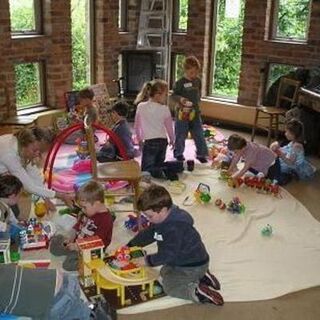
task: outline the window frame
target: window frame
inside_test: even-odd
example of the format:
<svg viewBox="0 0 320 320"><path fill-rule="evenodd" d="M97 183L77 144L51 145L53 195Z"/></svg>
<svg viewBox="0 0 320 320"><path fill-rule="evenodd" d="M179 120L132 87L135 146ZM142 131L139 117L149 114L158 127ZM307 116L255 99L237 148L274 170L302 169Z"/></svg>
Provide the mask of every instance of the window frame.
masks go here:
<svg viewBox="0 0 320 320"><path fill-rule="evenodd" d="M46 68L46 64L45 60L39 59L41 60L23 61L18 61L14 62L14 67L15 65L28 64L38 64L39 66L39 84L40 102L38 103L22 106L18 107L17 103L16 104L16 111L19 113L24 113L27 111L31 111L32 113L32 109L37 109L40 107L45 107L47 103L47 85ZM17 102L17 93L15 88L15 94L16 102Z"/></svg>
<svg viewBox="0 0 320 320"><path fill-rule="evenodd" d="M41 0L33 0L34 13L35 25L35 29L33 30L20 30L12 31L11 21L10 24L11 36L14 37L21 37L33 35L43 35L44 31L43 22L43 1Z"/></svg>
<svg viewBox="0 0 320 320"><path fill-rule="evenodd" d="M312 4L312 0L308 0L309 2L309 8L308 17L306 23L306 30L305 37L304 39L300 39L295 37L282 37L277 35L278 29L278 15L280 3L281 0L270 0L272 1L271 6L271 27L269 31L269 39L273 41L287 42L294 43L307 43L308 41L308 35L310 27L310 23Z"/></svg>
<svg viewBox="0 0 320 320"><path fill-rule="evenodd" d="M184 28L186 29L182 29L179 27L180 17L180 0L173 0L172 13L172 31L175 33L187 33L188 27ZM188 9L189 7L189 0L188 1Z"/></svg>

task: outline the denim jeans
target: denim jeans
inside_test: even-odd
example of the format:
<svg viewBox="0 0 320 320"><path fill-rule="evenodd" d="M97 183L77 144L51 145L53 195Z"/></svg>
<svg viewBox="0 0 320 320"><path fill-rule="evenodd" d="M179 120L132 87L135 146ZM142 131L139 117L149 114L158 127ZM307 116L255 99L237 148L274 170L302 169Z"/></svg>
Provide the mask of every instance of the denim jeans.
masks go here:
<svg viewBox="0 0 320 320"><path fill-rule="evenodd" d="M162 278L162 282L163 288L165 293L170 296L188 300L191 300L195 302L199 302L198 298L195 295L195 290L198 285L200 280L205 274L208 269L208 263L200 266L194 267L186 267L170 266L166 265L160 270L160 274Z"/></svg>
<svg viewBox="0 0 320 320"><path fill-rule="evenodd" d="M157 138L155 139L151 139L145 140L143 147L142 154L142 162L141 167L142 171L149 171L152 176L156 178L160 178L162 168L165 160L167 147L168 143L166 138Z"/></svg>
<svg viewBox="0 0 320 320"><path fill-rule="evenodd" d="M91 311L88 306L80 297L80 289L77 276L68 274L64 274L63 279L62 287L54 298L53 306L52 307L48 319L51 320L76 320L89 320Z"/></svg>
<svg viewBox="0 0 320 320"><path fill-rule="evenodd" d="M199 157L205 157L208 155L208 151L206 143L204 136L202 125L202 121L200 115L198 115L191 121L185 121L177 119L175 123L175 135L176 137L175 142L174 157L182 156L184 152L185 148L185 141L187 138L189 130L195 143L196 149L196 155Z"/></svg>

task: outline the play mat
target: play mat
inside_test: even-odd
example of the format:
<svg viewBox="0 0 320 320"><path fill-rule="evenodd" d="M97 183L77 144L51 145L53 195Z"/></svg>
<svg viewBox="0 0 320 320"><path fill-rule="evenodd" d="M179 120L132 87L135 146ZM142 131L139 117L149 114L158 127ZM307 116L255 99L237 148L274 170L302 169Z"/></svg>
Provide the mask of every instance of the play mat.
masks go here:
<svg viewBox="0 0 320 320"><path fill-rule="evenodd" d="M187 210L193 217L211 258L210 269L218 277L222 287L221 292L226 302L263 300L275 298L288 293L320 285L319 267L320 263L320 224L312 216L304 206L286 191L282 189L279 197L259 193L254 189L243 186L239 188L230 188L225 181L219 180L219 171L210 168L209 164L200 164L196 163L194 172L184 171L179 180L185 184L185 190L172 193L174 201L177 205ZM137 313L172 307L190 302L166 296L165 297L120 310L121 313ZM113 237L110 250L113 250L127 243L134 234L123 226L127 213L118 213L115 221ZM227 203L234 197L238 197L245 207L245 212L240 214L234 214L215 205L215 200L219 198ZM210 186L211 202L204 204L194 202L194 192L200 182ZM68 152L64 150L65 154L60 156L60 170L67 170L73 160ZM194 149L191 139L187 144L185 155L186 159L194 158ZM156 251L156 246L152 245L146 248L148 252ZM168 181L157 182L171 189ZM172 159L172 151L168 150L167 159ZM66 221L56 221L66 227ZM75 146L68 146L69 151Z"/></svg>

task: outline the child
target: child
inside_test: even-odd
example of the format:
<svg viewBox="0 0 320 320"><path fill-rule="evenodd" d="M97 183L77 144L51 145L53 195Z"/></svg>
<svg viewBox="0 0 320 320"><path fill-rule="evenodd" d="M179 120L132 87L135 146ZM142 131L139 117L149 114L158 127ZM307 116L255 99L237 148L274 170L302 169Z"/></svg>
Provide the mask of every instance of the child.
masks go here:
<svg viewBox="0 0 320 320"><path fill-rule="evenodd" d="M165 293L171 296L203 303L207 302L219 305L223 305L223 298L216 290L220 290L220 285L217 279L208 271L209 261L209 256L198 232L194 227L192 217L186 212L173 204L170 194L164 187L157 185L152 185L143 191L139 198L137 203L138 209L146 215L151 223L150 227L142 231L129 242L127 246L145 246L157 241L158 252L154 254L146 255L144 263L150 266L162 266L160 274L164 283L162 283Z"/></svg>
<svg viewBox="0 0 320 320"><path fill-rule="evenodd" d="M16 177L8 174L9 175L4 175L0 176L0 232L9 232L12 239L14 240L19 235L15 233L19 230L14 227L19 223L13 212L11 207L17 205L18 200L23 186L20 180Z"/></svg>
<svg viewBox="0 0 320 320"><path fill-rule="evenodd" d="M55 269L38 269L24 268L14 264L0 264L0 284L1 288L0 303L0 309L1 313L0 318L4 317L7 319L6 315L14 315L19 317L28 317L28 319L43 319L54 320L58 319L71 320L109 320L116 319L116 315L112 311L109 305L105 300L94 304L85 303L80 297L80 288L77 276L63 273Z"/></svg>
<svg viewBox="0 0 320 320"><path fill-rule="evenodd" d="M78 204L83 208L84 214L79 219L73 228L74 232L69 239L61 235L54 236L51 241L50 248L51 253L57 256L63 255L67 256L63 264L63 268L68 271L74 271L78 269L78 248L75 242L76 239L96 235L100 237L104 243L106 249L109 244L110 244L112 235L113 221L111 214L104 204L104 190L101 184L95 181L90 181L80 187L77 193Z"/></svg>
<svg viewBox="0 0 320 320"><path fill-rule="evenodd" d="M112 131L117 134L124 146L127 154L130 159L134 158L135 154L135 151L132 139L132 134L129 127L126 117L128 113L128 109L129 107L127 103L120 101L114 105L110 111L110 116L113 124ZM97 154L97 160L100 162L116 161L121 159L118 151L115 145L111 142L107 142L100 150Z"/></svg>
<svg viewBox="0 0 320 320"><path fill-rule="evenodd" d="M143 142L141 167L142 171L148 171L154 178L166 178L163 170L167 147L168 143L167 134L169 138L169 145L174 146L174 140L173 123L168 106L166 105L168 90L168 86L166 82L162 80L157 79L150 82L144 86L142 91L139 95L143 101L146 97L149 100L138 103L134 127L139 145Z"/></svg>
<svg viewBox="0 0 320 320"><path fill-rule="evenodd" d="M184 161L185 159L183 155L185 148L185 141L190 131L196 147L196 157L202 164L207 162L208 151L203 131L199 105L201 97L201 81L198 76L201 66L197 58L193 56L190 56L185 59L184 66L184 76L175 83L173 90L173 98L179 105L177 111L175 126L175 134L176 136L174 152L174 157L179 161Z"/></svg>
<svg viewBox="0 0 320 320"><path fill-rule="evenodd" d="M98 119L98 112L96 107L93 102L94 96L94 91L88 88L86 88L79 91L77 97L79 103L75 108L75 110L71 110L70 115L71 121L76 123L84 121L86 119L88 124L94 124ZM84 130L78 130L69 135L65 141L65 143L70 144L79 144L81 140L85 139L85 134ZM98 139L95 135L95 143Z"/></svg>
<svg viewBox="0 0 320 320"><path fill-rule="evenodd" d="M227 172L230 175L235 179L244 175L248 170L254 174L263 173L266 178L272 179L278 179L280 169L280 165L278 161L274 152L267 147L256 143L247 141L242 137L236 134L232 134L228 139L228 143L227 145L229 150L234 152L230 166ZM244 164L243 169L237 170L237 164L241 158L242 160L243 158Z"/></svg>
<svg viewBox="0 0 320 320"><path fill-rule="evenodd" d="M286 125L285 134L286 138L291 142L285 146L281 148L278 142L272 143L270 147L278 156L280 161L281 174L280 177L280 183L284 184L290 181L293 175L297 175L299 179L305 180L311 178L315 172L315 168L306 160L304 155L303 138L303 124L299 121L295 119L291 119Z"/></svg>

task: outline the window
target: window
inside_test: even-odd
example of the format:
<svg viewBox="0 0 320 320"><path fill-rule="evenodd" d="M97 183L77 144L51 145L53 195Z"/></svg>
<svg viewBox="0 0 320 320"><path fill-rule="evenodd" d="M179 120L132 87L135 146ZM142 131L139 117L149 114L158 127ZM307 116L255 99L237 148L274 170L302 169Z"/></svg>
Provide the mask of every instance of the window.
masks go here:
<svg viewBox="0 0 320 320"><path fill-rule="evenodd" d="M303 41L307 39L307 35L309 26L309 21L311 1L309 0L274 0L274 19L272 39L288 40L299 41Z"/></svg>
<svg viewBox="0 0 320 320"><path fill-rule="evenodd" d="M15 80L16 85L15 89L16 93L16 98L17 110L28 108L45 104L44 99L45 93L44 95L45 88L43 78L44 80L44 68L43 63L39 62L34 62L32 63L19 63L14 65L15 73Z"/></svg>
<svg viewBox="0 0 320 320"><path fill-rule="evenodd" d="M40 34L42 31L41 26L42 28L41 19L41 0L9 0L10 8L11 31L14 35L25 34Z"/></svg>
<svg viewBox="0 0 320 320"><path fill-rule="evenodd" d="M127 0L119 0L119 12L118 23L118 27L120 31L127 31L127 15L128 11Z"/></svg>
<svg viewBox="0 0 320 320"><path fill-rule="evenodd" d="M72 55L73 77L73 90L80 90L94 82L94 63L92 57L94 56L93 51L94 45L93 2L92 0L71 0L72 42Z"/></svg>
<svg viewBox="0 0 320 320"><path fill-rule="evenodd" d="M174 2L173 15L173 31L178 32L186 32L187 28L188 16L188 7L189 1L187 0L175 0Z"/></svg>
<svg viewBox="0 0 320 320"><path fill-rule="evenodd" d="M236 99L238 95L239 78L241 63L242 39L243 32L244 10L244 4L245 0L219 0L215 2L215 22L213 36L213 53L211 67L212 67L211 74L212 74L209 94L216 97L220 97L232 99Z"/></svg>
<svg viewBox="0 0 320 320"><path fill-rule="evenodd" d="M290 72L294 72L297 68L297 66L282 64L277 64L271 63L269 66L268 74L267 83L266 89L268 90L274 82L276 82L281 76L289 74Z"/></svg>
<svg viewBox="0 0 320 320"><path fill-rule="evenodd" d="M175 53L172 58L172 62L171 81L171 86L173 86L175 82L179 79L184 75L183 64L185 59L185 55L181 54Z"/></svg>

